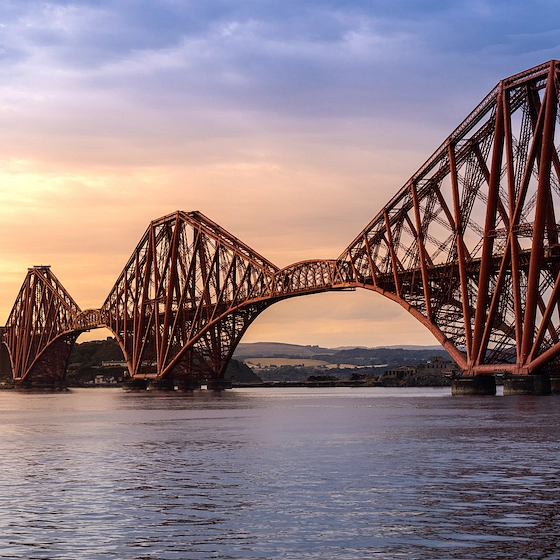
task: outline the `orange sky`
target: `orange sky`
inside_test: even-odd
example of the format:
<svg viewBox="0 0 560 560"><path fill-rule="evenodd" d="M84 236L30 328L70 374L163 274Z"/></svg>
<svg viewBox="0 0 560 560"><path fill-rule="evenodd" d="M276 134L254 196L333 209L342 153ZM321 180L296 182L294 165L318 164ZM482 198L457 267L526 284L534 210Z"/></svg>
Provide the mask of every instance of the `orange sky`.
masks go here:
<svg viewBox="0 0 560 560"><path fill-rule="evenodd" d="M558 58L559 34L550 23L553 5L544 1L528 9L523 2L434 2L422 9L408 2L331 2L240 3L228 5L209 0L204 10L182 3L139 2L136 7L107 1L74 3L6 2L0 8L0 29L3 34L0 91L0 325L5 322L29 265L48 264L82 309L101 305L150 220L177 210L199 210L280 267L302 259L336 258L440 143L500 79L551 58ZM368 292L317 295L281 302L264 313L248 331L245 342L264 340L328 346L352 345L435 344L433 337L395 304Z"/></svg>

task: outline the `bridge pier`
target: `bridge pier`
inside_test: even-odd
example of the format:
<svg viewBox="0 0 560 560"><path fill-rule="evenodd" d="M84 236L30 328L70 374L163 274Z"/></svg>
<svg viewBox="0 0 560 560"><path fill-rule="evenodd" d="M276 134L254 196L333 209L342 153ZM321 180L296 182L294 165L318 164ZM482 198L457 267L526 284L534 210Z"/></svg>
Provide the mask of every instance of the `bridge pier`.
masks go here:
<svg viewBox="0 0 560 560"><path fill-rule="evenodd" d="M550 376L551 394L560 394L560 375L558 374L554 374Z"/></svg>
<svg viewBox="0 0 560 560"><path fill-rule="evenodd" d="M212 379L207 381L207 389L217 391L228 389L232 389L232 383L230 380L220 379Z"/></svg>
<svg viewBox="0 0 560 560"><path fill-rule="evenodd" d="M201 388L201 381L194 379L179 379L175 380L170 378L156 379L133 378L123 382L122 389L130 391L173 391L176 389L183 392L192 391ZM230 380L220 379L212 379L207 381L207 389L218 391L232 388L232 384Z"/></svg>
<svg viewBox="0 0 560 560"><path fill-rule="evenodd" d="M147 389L148 384L148 380L144 379L130 378L123 382L122 387L124 390L131 391L142 391Z"/></svg>
<svg viewBox="0 0 560 560"><path fill-rule="evenodd" d="M551 380L549 375L518 375L516 376L507 376L504 380L504 396L523 395L551 395ZM560 378L556 378L557 383L556 384L557 388L560 389L558 382Z"/></svg>
<svg viewBox="0 0 560 560"><path fill-rule="evenodd" d="M14 384L14 389L22 390L53 391L65 391L68 389L67 384L65 379L49 380L38 380L36 381L16 378L13 382Z"/></svg>
<svg viewBox="0 0 560 560"><path fill-rule="evenodd" d="M452 395L496 395L496 384L494 376L490 375L478 375L476 376L463 376L453 379L452 384Z"/></svg>
<svg viewBox="0 0 560 560"><path fill-rule="evenodd" d="M161 378L159 379L153 379L148 382L146 389L149 391L173 391L175 385L174 380L167 378Z"/></svg>
<svg viewBox="0 0 560 560"><path fill-rule="evenodd" d="M189 379L179 379L174 382L175 386L176 386L178 391L192 391L196 389L201 389L201 383L199 380Z"/></svg>

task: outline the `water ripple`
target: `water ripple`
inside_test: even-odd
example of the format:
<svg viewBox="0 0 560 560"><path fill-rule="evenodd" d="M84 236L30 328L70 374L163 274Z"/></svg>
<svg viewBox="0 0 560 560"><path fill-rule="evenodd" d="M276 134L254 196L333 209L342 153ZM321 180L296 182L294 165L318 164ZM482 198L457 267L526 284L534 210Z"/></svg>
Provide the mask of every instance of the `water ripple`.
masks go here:
<svg viewBox="0 0 560 560"><path fill-rule="evenodd" d="M225 393L197 392L187 395L129 394L114 390L79 390L57 395L28 395L5 391L0 393L2 484L0 492L0 558L21 559L355 559L526 559L559 560L560 531L560 398L452 398L443 390L384 391L373 389L239 390Z"/></svg>

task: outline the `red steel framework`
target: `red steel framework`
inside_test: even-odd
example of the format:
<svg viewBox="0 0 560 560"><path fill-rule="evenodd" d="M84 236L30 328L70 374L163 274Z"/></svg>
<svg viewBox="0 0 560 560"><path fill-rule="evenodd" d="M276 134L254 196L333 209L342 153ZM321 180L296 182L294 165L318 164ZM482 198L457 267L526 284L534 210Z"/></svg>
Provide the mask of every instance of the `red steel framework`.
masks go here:
<svg viewBox="0 0 560 560"><path fill-rule="evenodd" d="M92 320L91 313L82 313L77 304L63 287L48 266L38 266L29 269L21 289L3 330L2 342L8 350L14 379L21 381L32 379L36 381L62 381L65 376L69 356L74 342L81 333L99 325L98 321Z"/></svg>
<svg viewBox="0 0 560 560"><path fill-rule="evenodd" d="M358 285L381 293L399 303L428 328L454 358L467 375L491 374L497 371L526 374L554 367L559 354L560 296L558 226L556 216L560 209L560 168L555 131L558 114L558 61L551 61L500 82L362 232L338 260L351 266L350 278Z"/></svg>
<svg viewBox="0 0 560 560"><path fill-rule="evenodd" d="M171 372L174 378L208 378L222 375L236 344L255 317L273 302L274 282L277 267L198 212L178 212L151 223L101 309L102 320L115 334L128 364L130 375L135 376L167 377Z"/></svg>
<svg viewBox="0 0 560 560"><path fill-rule="evenodd" d="M382 294L403 306L433 333L467 375L487 375L497 371L518 374L536 373L557 367L560 356L560 249L556 216L560 210L560 163L556 140L560 63L551 61L500 82L336 260L305 261L280 269L199 212L176 212L151 223L100 310L81 311L46 266L30 269L1 337L8 350L15 379L63 378L71 346L82 331L107 326L116 336L133 378L221 379L236 346L253 319L275 302L290 297L339 289L365 288Z"/></svg>

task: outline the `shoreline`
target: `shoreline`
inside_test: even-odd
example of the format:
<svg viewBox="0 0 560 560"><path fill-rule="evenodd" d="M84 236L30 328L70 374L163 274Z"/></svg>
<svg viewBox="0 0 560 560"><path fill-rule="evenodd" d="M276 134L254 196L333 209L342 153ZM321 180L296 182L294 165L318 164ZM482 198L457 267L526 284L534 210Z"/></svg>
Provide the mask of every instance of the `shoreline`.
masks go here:
<svg viewBox="0 0 560 560"><path fill-rule="evenodd" d="M430 384L424 385L420 384L408 385L386 385L382 383L367 383L363 381L327 381L323 382L289 381L270 381L261 383L238 383L232 382L232 388L285 388L294 387L321 388L338 387L347 388L351 387L358 388L427 388L446 387L451 385L438 384L440 385ZM0 391L65 391L73 389L105 389L109 388L125 390L129 390L121 384L76 384L60 386L56 387L40 386L18 387L12 384L1 384ZM169 390L166 392L173 392L173 390ZM147 389L138 389L144 391Z"/></svg>

